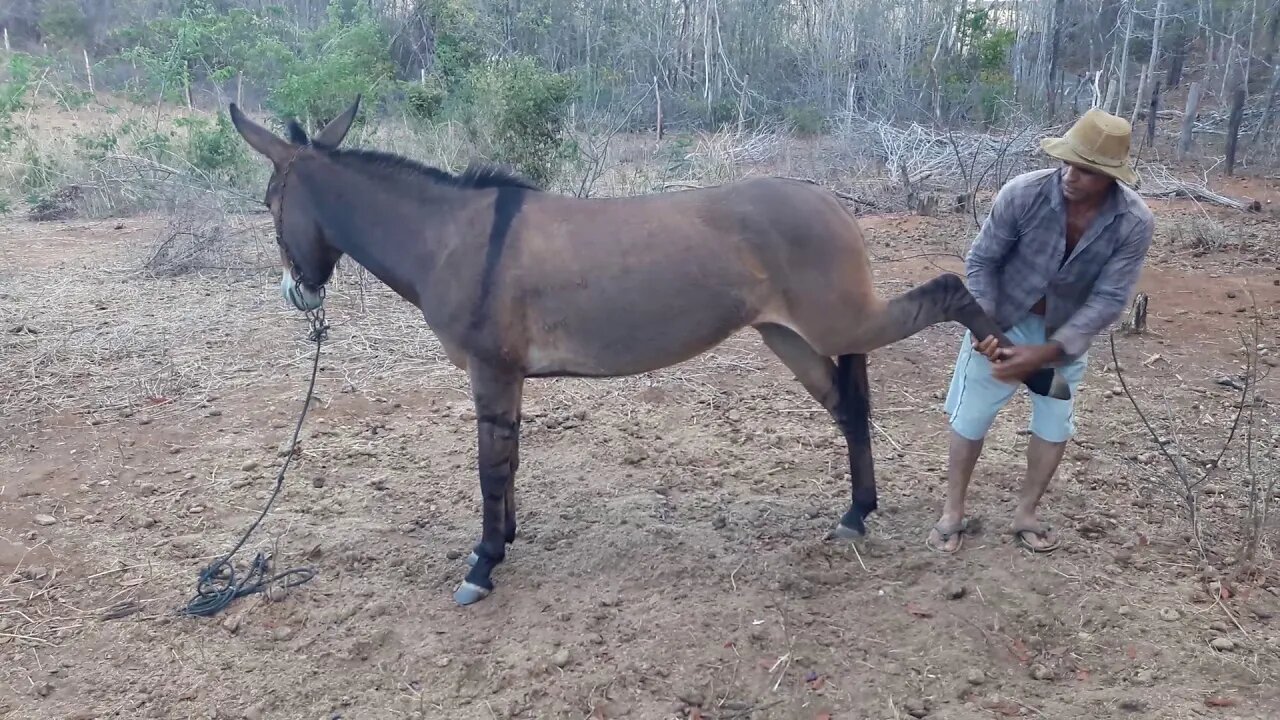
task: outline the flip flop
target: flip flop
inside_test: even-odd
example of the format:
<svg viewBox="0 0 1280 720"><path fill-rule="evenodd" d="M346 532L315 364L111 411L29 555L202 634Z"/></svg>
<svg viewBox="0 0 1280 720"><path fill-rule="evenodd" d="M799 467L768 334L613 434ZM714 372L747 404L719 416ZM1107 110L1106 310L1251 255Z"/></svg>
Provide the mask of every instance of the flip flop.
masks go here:
<svg viewBox="0 0 1280 720"><path fill-rule="evenodd" d="M1028 533L1034 535L1038 538L1043 539L1052 530L1052 526L1047 523L1037 528L1031 527L1015 528L1012 532L1016 543L1032 553L1038 553L1042 554L1052 552L1061 546L1061 538L1059 535L1052 544L1046 547L1038 547L1028 542L1024 535Z"/></svg>
<svg viewBox="0 0 1280 720"><path fill-rule="evenodd" d="M940 523L934 525L932 529L938 533L940 544L935 545L932 541L932 534L926 537L925 543L927 547L935 552L946 554L953 554L959 551L963 546L965 537L969 527L969 522L968 518L963 518L958 526L950 530L944 529ZM959 541L954 550L946 550L942 548L941 544L945 544L952 536L959 536Z"/></svg>

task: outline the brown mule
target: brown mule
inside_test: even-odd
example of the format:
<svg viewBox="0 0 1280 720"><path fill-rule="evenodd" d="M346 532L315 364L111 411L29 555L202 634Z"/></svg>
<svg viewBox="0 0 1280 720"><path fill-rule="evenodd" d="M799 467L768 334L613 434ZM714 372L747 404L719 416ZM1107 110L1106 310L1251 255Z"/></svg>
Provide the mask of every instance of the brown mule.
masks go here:
<svg viewBox="0 0 1280 720"><path fill-rule="evenodd" d="M283 264L282 294L299 309L316 309L339 256L347 254L421 311L452 362L468 373L477 416L483 528L465 580L453 596L462 605L482 599L494 589L491 574L516 536L515 494L522 389L526 378L562 376L615 377L655 370L694 358L745 327L753 327L814 398L828 410L846 438L852 483L852 504L832 533L842 538L861 537L877 500L871 449L867 354L942 321L958 321L978 337L997 336L1002 346L1012 345L954 274L945 274L888 301L877 297L860 227L835 196L813 185L784 179L758 178L702 190L612 199L583 199L547 193L499 170L472 167L458 176L383 152L338 149L356 114L360 98L312 139L293 121L285 141L230 106L232 122L248 144L274 163L265 201L274 217ZM1047 367L1027 379L1032 393L1069 398L1067 384Z"/></svg>

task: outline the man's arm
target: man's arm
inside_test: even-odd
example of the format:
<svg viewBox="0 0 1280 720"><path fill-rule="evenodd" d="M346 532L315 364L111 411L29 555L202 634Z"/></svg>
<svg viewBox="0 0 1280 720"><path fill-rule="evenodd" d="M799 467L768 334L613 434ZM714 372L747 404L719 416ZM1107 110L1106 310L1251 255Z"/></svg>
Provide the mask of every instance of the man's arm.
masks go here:
<svg viewBox="0 0 1280 720"><path fill-rule="evenodd" d="M1088 299L1052 337L1051 341L1059 344L1065 356L1072 358L1082 355L1089 347L1094 337L1120 317L1138 280L1146 253L1152 241L1154 220L1148 219L1137 226L1110 257L1099 276Z"/></svg>
<svg viewBox="0 0 1280 720"><path fill-rule="evenodd" d="M989 214L970 249L966 261L967 288L988 315L995 316L995 303L999 294L999 270L1001 264L1018 239L1017 221L1020 213L1021 204L1018 200L1018 188L1007 184L998 191Z"/></svg>

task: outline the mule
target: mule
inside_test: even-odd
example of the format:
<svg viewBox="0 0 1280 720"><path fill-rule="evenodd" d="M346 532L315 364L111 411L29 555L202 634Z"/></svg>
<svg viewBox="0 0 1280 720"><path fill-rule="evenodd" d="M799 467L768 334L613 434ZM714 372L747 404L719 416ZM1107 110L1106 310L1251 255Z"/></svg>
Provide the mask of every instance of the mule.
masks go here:
<svg viewBox="0 0 1280 720"><path fill-rule="evenodd" d="M264 200L272 213L282 262L281 293L300 311L316 310L339 257L347 254L420 311L451 362L468 375L476 414L479 482L483 503L480 539L468 559L471 567L453 595L457 604L470 605L494 591L492 575L516 537L515 477L519 466L521 403L525 379L565 376L600 378L627 376L673 366L707 351L742 329L753 328L814 399L826 409L845 436L851 479L851 503L828 537L854 539L866 534L866 518L878 508L870 432L867 354L940 322L957 321L979 338L994 336L1004 348L1012 344L954 274L944 274L887 301L877 296L860 226L834 195L812 184L763 176L709 189L621 198L583 199L546 192L501 169L474 165L457 175L395 155L371 150L339 149L359 109L360 97L310 139L295 121L288 122L288 139L279 137L230 105L231 120L246 143L271 161L273 169ZM1056 371L1045 367L1024 381L1033 393L1066 399L1071 393Z"/></svg>

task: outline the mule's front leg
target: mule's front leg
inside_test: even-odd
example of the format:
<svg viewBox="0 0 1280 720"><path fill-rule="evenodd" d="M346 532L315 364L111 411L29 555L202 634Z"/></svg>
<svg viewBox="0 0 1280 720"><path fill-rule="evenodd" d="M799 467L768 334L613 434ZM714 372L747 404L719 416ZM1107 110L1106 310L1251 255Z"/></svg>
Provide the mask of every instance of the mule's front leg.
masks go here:
<svg viewBox="0 0 1280 720"><path fill-rule="evenodd" d="M519 425L518 418L521 380L492 373L472 371L472 382L475 398L478 434L478 466L482 503L482 538L473 551L471 567L464 581L454 593L454 600L461 605L469 605L482 599L493 591L492 571L505 559L506 543L514 538L514 475L517 463Z"/></svg>

